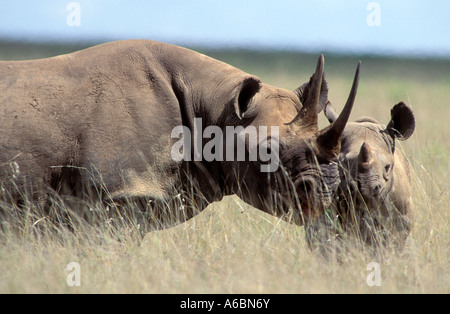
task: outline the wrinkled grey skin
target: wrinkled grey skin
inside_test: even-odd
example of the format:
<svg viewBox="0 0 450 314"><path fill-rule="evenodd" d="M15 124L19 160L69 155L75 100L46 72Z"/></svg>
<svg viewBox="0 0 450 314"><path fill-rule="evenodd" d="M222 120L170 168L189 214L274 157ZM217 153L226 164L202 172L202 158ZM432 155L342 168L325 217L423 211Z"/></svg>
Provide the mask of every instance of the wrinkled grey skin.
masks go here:
<svg viewBox="0 0 450 314"><path fill-rule="evenodd" d="M326 129L318 130L317 115L328 95L323 72L323 56L319 58L316 71L311 80L293 92L265 84L258 78L217 60L184 48L147 40L128 40L107 43L70 54L40 60L0 62L0 168L1 200L18 200L22 196L45 203L48 195L54 193L66 199L96 199L107 202L134 201L141 203L146 215L154 218L164 227L193 217L211 202L221 200L224 195L236 194L246 202L266 212L282 217L291 217L294 222L301 224L308 218L320 213L331 201L331 196L338 186L339 174L336 164L341 135L351 110L356 93L357 75L349 99L340 117ZM203 129L214 124L224 130L226 126L278 126L281 164L275 173L260 173L261 161L175 161L171 155L171 148L178 139L171 137L171 131L178 126L187 126L193 134L194 118L202 118ZM163 208L159 212L153 204L160 204ZM267 139L259 139L259 143L267 143ZM210 139L203 139L203 145Z"/></svg>
<svg viewBox="0 0 450 314"><path fill-rule="evenodd" d="M405 157L396 147L396 140L406 140L413 134L415 126L414 116L412 110L402 102L392 107L390 123L386 126L371 118L364 117L347 124L342 136L341 149L339 156L341 167L341 182L339 192L335 201L340 227L346 232L354 232L366 243L373 247L381 245L393 244L398 248L402 248L411 228L412 213L411 204L411 180L409 164ZM332 106L328 104L325 109L325 114L329 121L333 122L336 118L336 114Z"/></svg>

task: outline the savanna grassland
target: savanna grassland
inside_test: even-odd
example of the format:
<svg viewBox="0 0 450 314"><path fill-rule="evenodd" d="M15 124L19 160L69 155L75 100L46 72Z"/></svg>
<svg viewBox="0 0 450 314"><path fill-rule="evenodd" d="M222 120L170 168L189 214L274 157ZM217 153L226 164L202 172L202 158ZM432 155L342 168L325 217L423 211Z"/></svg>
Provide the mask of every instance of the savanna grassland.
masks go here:
<svg viewBox="0 0 450 314"><path fill-rule="evenodd" d="M35 217L17 217L18 231L4 226L0 239L0 293L450 293L450 190L449 186L450 126L450 60L392 58L358 55L343 56L325 53L325 68L329 89L329 98L338 110L342 108L349 91L357 61L362 60L362 70L359 90L351 121L363 115L371 116L386 124L389 120L391 107L402 100L413 108L416 120L416 132L402 147L411 164L415 220L413 229L403 251L396 253L388 252L374 256L357 249L351 249L338 261L332 258L327 260L307 247L304 228L289 224L246 205L235 196L226 197L223 201L212 204L196 217L173 228L149 233L142 238L138 233L125 229L119 231L85 224L75 231L60 230L53 224L49 231L36 230L46 221ZM267 52L243 50L212 50L196 49L260 77L264 82L292 90L309 79L315 68L317 54L305 54L293 52ZM0 60L39 58L77 50L83 47L75 45L39 45L2 42L0 46ZM79 263L81 273L81 286L67 286L66 278L69 273L66 267L69 262ZM366 279L370 272L367 268L369 262L379 262L381 273L380 286L367 286ZM327 123L321 114L320 123L324 127Z"/></svg>

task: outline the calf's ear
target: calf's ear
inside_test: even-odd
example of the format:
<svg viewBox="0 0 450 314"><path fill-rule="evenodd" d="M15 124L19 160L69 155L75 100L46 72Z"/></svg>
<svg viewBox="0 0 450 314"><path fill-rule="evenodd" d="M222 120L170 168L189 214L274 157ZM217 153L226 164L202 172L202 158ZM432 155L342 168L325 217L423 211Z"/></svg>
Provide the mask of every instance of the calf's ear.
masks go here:
<svg viewBox="0 0 450 314"><path fill-rule="evenodd" d="M258 78L250 77L243 80L239 85L237 89L233 98L234 106L236 114L239 118L239 119L243 119L245 117L245 113L248 109L252 99L255 94L259 91L261 82Z"/></svg>
<svg viewBox="0 0 450 314"><path fill-rule="evenodd" d="M400 102L394 106L391 110L391 119L387 126L387 130L391 137L396 138L400 140L405 140L409 138L413 134L415 127L415 120L414 115L412 109L403 102Z"/></svg>

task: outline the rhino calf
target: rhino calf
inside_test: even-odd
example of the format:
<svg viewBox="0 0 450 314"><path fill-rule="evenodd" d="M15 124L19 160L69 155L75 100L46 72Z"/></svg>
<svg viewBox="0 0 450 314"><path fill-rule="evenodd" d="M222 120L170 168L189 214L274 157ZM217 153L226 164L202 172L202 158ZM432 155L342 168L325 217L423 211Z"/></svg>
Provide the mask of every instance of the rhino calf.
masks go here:
<svg viewBox="0 0 450 314"><path fill-rule="evenodd" d="M396 140L406 140L414 133L415 121L413 111L401 101L391 109L391 119L386 126L371 118L365 116L347 124L342 135L341 150L339 156L341 182L339 192L335 198L335 203L340 227L342 232L356 232L363 242L371 246L386 245L392 240L393 245L402 248L411 228L411 181L409 164L404 155L396 149ZM330 122L334 122L337 116L332 106L328 103L325 109L325 115Z"/></svg>

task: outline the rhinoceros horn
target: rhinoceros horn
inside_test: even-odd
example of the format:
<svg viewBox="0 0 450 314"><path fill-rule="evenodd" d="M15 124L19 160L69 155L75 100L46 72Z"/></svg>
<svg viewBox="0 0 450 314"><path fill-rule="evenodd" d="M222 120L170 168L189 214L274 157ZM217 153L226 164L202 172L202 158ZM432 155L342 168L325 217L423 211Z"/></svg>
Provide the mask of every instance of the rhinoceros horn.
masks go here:
<svg viewBox="0 0 450 314"><path fill-rule="evenodd" d="M317 141L320 151L324 150L333 154L338 154L340 149L340 141L342 133L345 127L350 115L356 96L359 80L361 62L359 60L357 67L352 86L351 90L344 108L338 118L331 124L325 128L318 132Z"/></svg>
<svg viewBox="0 0 450 314"><path fill-rule="evenodd" d="M320 55L317 64L315 72L311 78L309 82L305 83L294 91L297 95L303 104L302 108L298 112L294 119L290 122L284 124L288 125L296 123L304 129L314 132L318 131L318 116L317 118L320 97L321 95L321 89L327 89L326 84L322 85L323 74L324 68L324 59L323 55Z"/></svg>

